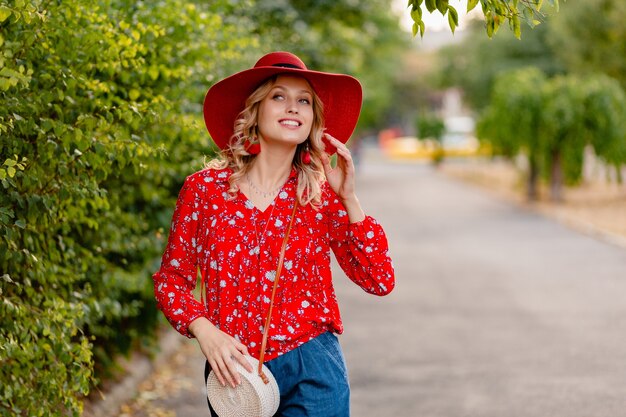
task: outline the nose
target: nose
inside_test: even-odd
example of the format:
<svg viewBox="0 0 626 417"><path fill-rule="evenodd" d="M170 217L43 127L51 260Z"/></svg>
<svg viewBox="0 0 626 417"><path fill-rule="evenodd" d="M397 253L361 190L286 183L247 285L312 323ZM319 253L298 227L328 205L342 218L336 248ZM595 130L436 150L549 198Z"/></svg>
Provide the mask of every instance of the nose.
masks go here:
<svg viewBox="0 0 626 417"><path fill-rule="evenodd" d="M287 112L291 114L297 114L298 112L297 104L296 100L292 99L289 99L287 103Z"/></svg>

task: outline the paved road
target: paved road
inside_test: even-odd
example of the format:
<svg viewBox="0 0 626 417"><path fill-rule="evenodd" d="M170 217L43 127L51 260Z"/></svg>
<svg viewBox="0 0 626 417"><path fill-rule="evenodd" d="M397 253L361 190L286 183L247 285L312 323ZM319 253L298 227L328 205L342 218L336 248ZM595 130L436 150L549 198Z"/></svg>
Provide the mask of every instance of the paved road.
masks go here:
<svg viewBox="0 0 626 417"><path fill-rule="evenodd" d="M626 417L626 250L578 233L548 219L513 206L480 190L440 176L427 165L397 164L376 161L362 167L358 187L363 206L385 226L390 241L398 282L394 293L384 298L368 296L339 273L335 277L346 329L341 339L349 369L352 387L352 415L356 417L406 416L411 417ZM158 377L144 391L148 397L135 415L156 415L186 417L207 415L201 387L201 357L185 358L198 350L190 343L171 362L175 371L189 374L187 378L179 379L165 401L152 401L148 393L158 391ZM165 369L162 381L176 373ZM161 415L149 409L157 406Z"/></svg>

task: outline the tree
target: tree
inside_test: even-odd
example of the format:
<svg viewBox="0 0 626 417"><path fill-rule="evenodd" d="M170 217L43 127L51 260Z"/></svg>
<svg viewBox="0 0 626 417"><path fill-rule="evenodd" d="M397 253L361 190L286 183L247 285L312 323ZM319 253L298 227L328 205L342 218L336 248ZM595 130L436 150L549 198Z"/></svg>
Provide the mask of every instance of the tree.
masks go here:
<svg viewBox="0 0 626 417"><path fill-rule="evenodd" d="M480 0L482 12L485 18L485 26L488 37L491 38L498 30L501 24L508 22L509 27L518 39L521 38L521 21L525 22L531 27L538 25L545 16L542 11L544 0ZM413 35L423 35L425 31L425 25L422 19L423 12L421 7L423 3L430 14L438 10L444 17L447 13L450 28L453 33L458 25L458 12L453 6L449 4L449 0L409 0L408 5L411 9L411 16L414 22L413 29ZM479 0L467 0L467 13L472 10L478 5ZM559 7L559 0L549 0L548 3L558 11Z"/></svg>
<svg viewBox="0 0 626 417"><path fill-rule="evenodd" d="M549 29L550 23L538 26L526 33L522 41L516 39L508 29L503 30L498 36L492 39L485 38L481 32L480 22L475 22L470 28L470 33L461 43L444 48L440 53L441 64L440 77L440 83L445 86L457 86L463 88L465 100L476 110L480 110L489 104L492 90L497 76L502 73L530 66L537 67L549 77L565 73L565 68L560 59L555 54L550 46L549 39L550 33Z"/></svg>
<svg viewBox="0 0 626 417"><path fill-rule="evenodd" d="M626 19L626 2L619 0L568 0L567 7L551 19L548 29L547 41L551 48L564 64L568 71L577 74L603 73L619 81L624 89L626 86L626 27L623 23Z"/></svg>
<svg viewBox="0 0 626 417"><path fill-rule="evenodd" d="M496 79L489 107L485 110L477 126L477 134L482 139L488 139L494 153L512 158L521 152L526 155L528 163L527 197L534 201L538 196L538 184L541 157L539 143L542 111L545 99L544 94L545 85L547 81L545 74L536 67L529 67L524 69L504 73Z"/></svg>
<svg viewBox="0 0 626 417"><path fill-rule="evenodd" d="M443 161L444 155L442 140L445 130L445 123L440 117L432 113L421 113L416 120L416 126L418 133L419 140L428 140L426 139L434 140L436 147L433 157L433 161L437 166Z"/></svg>
<svg viewBox="0 0 626 417"><path fill-rule="evenodd" d="M486 109L478 124L478 135L491 143L495 153L512 157L521 152L527 155L529 162L528 194L530 198L536 197L536 180L540 171L550 179L552 200L559 202L562 198L561 190L564 183L576 184L581 179L585 147L592 146L596 154L618 169L626 163L625 153L626 145L626 97L618 82L603 75L583 78L572 76L561 76L548 80L536 67L504 74L499 77L494 88L491 103Z"/></svg>

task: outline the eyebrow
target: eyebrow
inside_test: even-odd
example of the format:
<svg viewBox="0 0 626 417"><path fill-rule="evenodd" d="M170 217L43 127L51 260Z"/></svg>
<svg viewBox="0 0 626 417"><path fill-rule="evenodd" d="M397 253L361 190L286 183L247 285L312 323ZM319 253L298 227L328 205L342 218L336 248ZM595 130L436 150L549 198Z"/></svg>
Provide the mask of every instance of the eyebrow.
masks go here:
<svg viewBox="0 0 626 417"><path fill-rule="evenodd" d="M272 89L278 88L282 90L287 90L287 87L280 85L276 84L278 85L274 85ZM305 93L311 95L313 95L312 91L310 90L303 89L298 92L300 93Z"/></svg>

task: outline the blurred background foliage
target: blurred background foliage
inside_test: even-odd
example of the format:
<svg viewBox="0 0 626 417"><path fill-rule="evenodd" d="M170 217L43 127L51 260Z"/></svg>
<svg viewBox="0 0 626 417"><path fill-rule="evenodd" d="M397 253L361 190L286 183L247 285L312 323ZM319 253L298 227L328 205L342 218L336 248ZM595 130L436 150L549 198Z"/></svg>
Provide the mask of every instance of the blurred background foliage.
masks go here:
<svg viewBox="0 0 626 417"><path fill-rule="evenodd" d="M300 55L313 69L346 72L359 76L365 87L367 105L361 123L364 128L379 123L391 99L389 87L396 58L409 42L384 0L360 5L350 1L198 1L164 0L154 3L126 0L99 0L86 7L82 1L19 0L0 3L0 184L0 293L0 415L49 416L80 415L83 395L117 370L115 358L138 348L151 348L160 319L156 309L150 276L158 267L177 193L185 176L201 168L205 157L214 153L202 120L202 101L208 86L232 72L252 66L258 57L272 50L290 50Z"/></svg>
<svg viewBox="0 0 626 417"><path fill-rule="evenodd" d="M609 167L613 167L616 180L622 182L622 168L626 163L626 105L624 101L626 53L626 32L622 23L626 16L626 3L616 0L567 0L558 13L544 5L545 22L525 32L519 41L513 32L504 27L492 40L482 35L483 23L476 21L472 23L467 36L460 42L441 49L438 54L439 64L436 84L445 88L456 87L462 89L465 103L478 120L477 137L490 146L494 154L514 159L519 154L527 160L528 185L527 193L530 199L537 198L537 181L544 177L550 181L552 200L560 201L562 184L576 184L581 182L585 152L589 150Z"/></svg>
<svg viewBox="0 0 626 417"><path fill-rule="evenodd" d="M556 15L546 2L542 24L524 31L520 41L513 16L498 18L497 0L482 2L484 20L474 20L452 46L432 50L403 30L389 0L358 2L350 0L249 0L181 1L96 0L87 7L80 0L0 0L0 293L0 416L80 416L84 394L117 371L116 358L137 349L151 350L161 318L155 307L150 276L158 267L176 197L185 176L199 169L214 150L202 120L202 101L208 86L227 75L250 66L263 54L272 50L288 50L300 55L311 69L351 73L364 83L364 108L353 142L385 128L404 125L426 131L436 121L433 137L441 136L441 109L446 90L461 90L466 111L478 119L478 134L495 152L513 159L521 154L529 160L529 185L544 178L574 183L580 179L581 151L591 146L598 156L619 170L626 160L624 116L626 6L619 0L567 0ZM450 13L449 3L439 1L413 2L437 13ZM417 17L413 6L403 11Z"/></svg>

